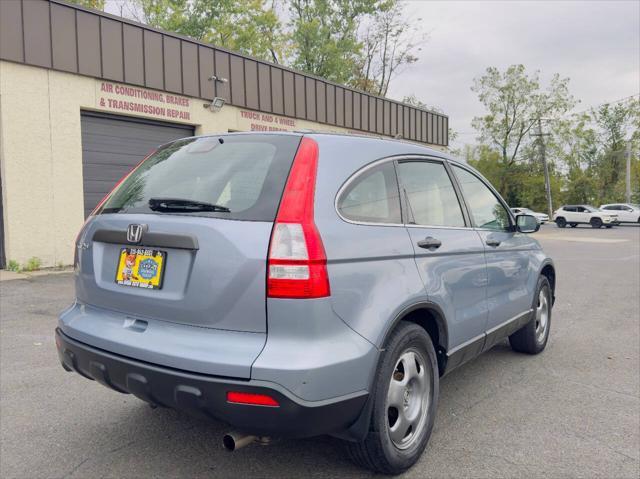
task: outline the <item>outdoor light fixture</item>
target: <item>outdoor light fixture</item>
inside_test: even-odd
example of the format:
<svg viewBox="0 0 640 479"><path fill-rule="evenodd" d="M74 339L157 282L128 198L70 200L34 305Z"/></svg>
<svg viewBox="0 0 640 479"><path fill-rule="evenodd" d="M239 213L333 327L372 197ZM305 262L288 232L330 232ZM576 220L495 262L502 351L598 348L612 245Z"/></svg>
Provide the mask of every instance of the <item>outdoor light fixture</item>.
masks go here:
<svg viewBox="0 0 640 479"><path fill-rule="evenodd" d="M223 83L227 83L228 81L228 79L223 77L219 77L215 75L213 75L207 80L212 81L214 81Z"/></svg>
<svg viewBox="0 0 640 479"><path fill-rule="evenodd" d="M205 103L203 106L213 112L217 112L220 111L225 104L225 99L220 97L215 97L211 103Z"/></svg>

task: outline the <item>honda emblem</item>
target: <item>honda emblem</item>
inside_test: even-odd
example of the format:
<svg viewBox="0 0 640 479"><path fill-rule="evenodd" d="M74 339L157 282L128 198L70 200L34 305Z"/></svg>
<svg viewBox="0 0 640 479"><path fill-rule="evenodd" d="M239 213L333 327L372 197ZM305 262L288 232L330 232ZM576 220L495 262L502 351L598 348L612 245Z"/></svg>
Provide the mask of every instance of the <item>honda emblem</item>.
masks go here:
<svg viewBox="0 0 640 479"><path fill-rule="evenodd" d="M136 224L129 224L127 231L127 241L131 243L139 243L142 238L143 232L146 228L145 229L146 225Z"/></svg>

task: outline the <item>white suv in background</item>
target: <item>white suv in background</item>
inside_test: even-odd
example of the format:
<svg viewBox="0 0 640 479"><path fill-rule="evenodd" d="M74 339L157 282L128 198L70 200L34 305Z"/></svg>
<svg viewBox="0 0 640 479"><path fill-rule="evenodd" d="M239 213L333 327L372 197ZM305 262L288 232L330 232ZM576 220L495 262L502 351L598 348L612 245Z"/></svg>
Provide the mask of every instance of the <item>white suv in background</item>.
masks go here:
<svg viewBox="0 0 640 479"><path fill-rule="evenodd" d="M512 212L516 215L524 214L534 216L537 220L539 224L544 224L549 221L549 217L546 213L535 212L530 209L521 207L515 208L510 208Z"/></svg>
<svg viewBox="0 0 640 479"><path fill-rule="evenodd" d="M640 206L638 205L627 203L616 203L614 204L607 204L600 207L601 210L617 214L619 223L640 223Z"/></svg>
<svg viewBox="0 0 640 479"><path fill-rule="evenodd" d="M589 224L594 228L600 228L603 226L610 228L614 225L619 224L617 215L613 213L602 211L590 205L564 205L554 212L553 219L559 228L564 228L569 224L572 228L580 224Z"/></svg>

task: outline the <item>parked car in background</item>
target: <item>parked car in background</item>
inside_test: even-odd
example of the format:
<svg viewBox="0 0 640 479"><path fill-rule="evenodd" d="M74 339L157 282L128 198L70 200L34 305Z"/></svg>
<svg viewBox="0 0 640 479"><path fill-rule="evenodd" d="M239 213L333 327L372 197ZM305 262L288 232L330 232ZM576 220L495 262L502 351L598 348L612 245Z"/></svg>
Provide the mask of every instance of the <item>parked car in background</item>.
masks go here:
<svg viewBox="0 0 640 479"><path fill-rule="evenodd" d="M610 228L618 223L618 218L616 214L609 212L602 211L590 205L564 205L554 212L553 219L559 228L564 228L568 225L573 228L580 224L589 224L594 228L600 228L603 226Z"/></svg>
<svg viewBox="0 0 640 479"><path fill-rule="evenodd" d="M616 203L614 204L605 204L600 207L601 210L611 212L617 215L619 223L640 223L640 208L638 205L627 203Z"/></svg>
<svg viewBox="0 0 640 479"><path fill-rule="evenodd" d="M515 208L510 208L515 215L524 214L533 216L537 219L539 224L544 224L549 221L549 216L544 213L535 212L527 208L517 207Z"/></svg>
<svg viewBox="0 0 640 479"><path fill-rule="evenodd" d="M118 391L132 394L147 402L225 421L239 430L225 435L222 442L230 451L268 435L302 437L329 434L342 438L356 463L387 475L403 472L419 459L431 435L438 402L440 377L508 337L513 350L532 355L544 350L548 340L556 279L554 266L537 241L526 234L539 230L536 218L526 215L514 216L496 190L476 170L440 152L405 142L332 134L240 133L181 139L163 146L134 169L93 211L77 237L74 262L76 299L60 316L55 336L62 367Z"/></svg>

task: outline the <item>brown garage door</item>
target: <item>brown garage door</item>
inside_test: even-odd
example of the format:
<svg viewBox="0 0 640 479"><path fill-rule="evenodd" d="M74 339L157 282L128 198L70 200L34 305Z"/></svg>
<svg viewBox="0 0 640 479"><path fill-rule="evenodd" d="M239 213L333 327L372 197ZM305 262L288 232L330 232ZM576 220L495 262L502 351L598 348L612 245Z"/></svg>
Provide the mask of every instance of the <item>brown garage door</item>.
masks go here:
<svg viewBox="0 0 640 479"><path fill-rule="evenodd" d="M83 112L81 116L83 161L84 207L85 218L93 210L98 203L112 188L117 181L128 172L153 149L162 144L178 138L193 136L194 127L174 124Z"/></svg>

